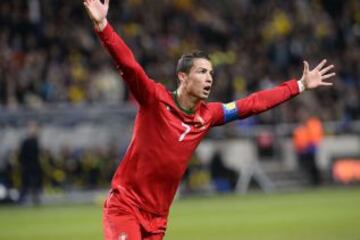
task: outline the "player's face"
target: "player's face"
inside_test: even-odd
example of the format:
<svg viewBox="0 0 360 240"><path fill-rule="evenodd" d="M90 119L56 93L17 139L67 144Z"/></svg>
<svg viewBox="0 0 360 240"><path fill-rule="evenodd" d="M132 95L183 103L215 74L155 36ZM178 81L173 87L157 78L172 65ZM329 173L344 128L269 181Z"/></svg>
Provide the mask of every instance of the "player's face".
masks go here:
<svg viewBox="0 0 360 240"><path fill-rule="evenodd" d="M213 83L213 70L211 62L209 60L201 58L197 58L199 59L194 59L192 68L191 68L189 73L186 77L184 82L186 91L191 95L197 98L202 99L207 99L210 93L211 88Z"/></svg>

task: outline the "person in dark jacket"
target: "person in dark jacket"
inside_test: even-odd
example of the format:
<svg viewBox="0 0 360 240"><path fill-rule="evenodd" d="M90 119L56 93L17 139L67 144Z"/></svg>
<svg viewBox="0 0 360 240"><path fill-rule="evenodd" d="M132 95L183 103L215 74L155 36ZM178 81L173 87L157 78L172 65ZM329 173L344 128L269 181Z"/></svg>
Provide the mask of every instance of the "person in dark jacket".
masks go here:
<svg viewBox="0 0 360 240"><path fill-rule="evenodd" d="M40 196L42 189L42 170L40 162L40 148L38 138L38 124L35 122L29 122L27 126L27 135L22 142L20 147L19 156L19 162L21 166L21 187L19 201L22 204L26 202L29 194L30 193L32 197L32 201L34 205L40 205L41 200Z"/></svg>

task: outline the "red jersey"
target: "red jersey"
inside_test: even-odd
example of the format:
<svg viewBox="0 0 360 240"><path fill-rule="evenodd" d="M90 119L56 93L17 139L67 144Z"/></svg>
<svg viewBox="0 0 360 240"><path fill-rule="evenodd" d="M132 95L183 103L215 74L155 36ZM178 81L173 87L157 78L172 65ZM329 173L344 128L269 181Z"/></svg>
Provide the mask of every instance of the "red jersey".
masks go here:
<svg viewBox="0 0 360 240"><path fill-rule="evenodd" d="M109 23L103 31L97 33L102 43L112 56L123 78L139 105L139 109L135 121L133 135L129 147L112 180L112 188L121 190L126 196L129 202L144 210L157 214L167 216L170 206L192 154L200 142L213 126L217 126L236 119L243 118L265 111L285 101L299 93L297 82L292 80L272 89L258 92L247 97L227 104L217 102L209 103L202 101L196 106L193 114L184 113L177 105L172 92L168 91L165 87L149 78L135 59L131 51L123 41L114 31Z"/></svg>

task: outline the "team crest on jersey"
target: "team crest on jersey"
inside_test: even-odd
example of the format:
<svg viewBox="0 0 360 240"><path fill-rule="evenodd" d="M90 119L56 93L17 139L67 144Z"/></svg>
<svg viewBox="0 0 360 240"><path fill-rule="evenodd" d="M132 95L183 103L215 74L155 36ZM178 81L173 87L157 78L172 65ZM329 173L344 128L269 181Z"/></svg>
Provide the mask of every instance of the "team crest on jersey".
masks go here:
<svg viewBox="0 0 360 240"><path fill-rule="evenodd" d="M224 122L226 123L230 121L234 120L238 118L238 111L237 107L236 102L229 102L231 103L223 104L224 118Z"/></svg>
<svg viewBox="0 0 360 240"><path fill-rule="evenodd" d="M128 236L125 232L121 232L123 233L120 233L118 240L128 240Z"/></svg>

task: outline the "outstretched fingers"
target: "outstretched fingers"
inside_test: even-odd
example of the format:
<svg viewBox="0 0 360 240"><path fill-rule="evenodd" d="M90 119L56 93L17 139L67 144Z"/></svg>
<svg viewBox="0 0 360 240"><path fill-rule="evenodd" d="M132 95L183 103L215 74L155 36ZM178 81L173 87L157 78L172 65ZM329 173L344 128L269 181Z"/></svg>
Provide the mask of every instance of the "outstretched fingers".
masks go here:
<svg viewBox="0 0 360 240"><path fill-rule="evenodd" d="M84 0L83 3L85 6L89 8L91 3L94 1L92 0Z"/></svg>
<svg viewBox="0 0 360 240"><path fill-rule="evenodd" d="M336 73L334 72L326 74L325 73L327 72L335 66L331 65L327 67L321 71L321 85L324 86L331 86L334 84L330 82L325 82L322 80L328 79L336 75ZM326 75L323 75L324 73Z"/></svg>
<svg viewBox="0 0 360 240"><path fill-rule="evenodd" d="M308 73L309 71L309 65L307 61L303 61L304 65L303 75L304 73L304 75Z"/></svg>
<svg viewBox="0 0 360 240"><path fill-rule="evenodd" d="M334 72L330 72L334 67L334 65L330 65L324 68L323 68L327 62L325 58L315 69L319 72L321 76L321 80L324 80L332 77L336 75L336 73ZM326 82L321 81L321 85L326 86L332 86L333 84L334 83Z"/></svg>
<svg viewBox="0 0 360 240"><path fill-rule="evenodd" d="M90 8L89 4L90 6L89 0L84 0L83 3L88 14L89 14L89 6Z"/></svg>
<svg viewBox="0 0 360 240"><path fill-rule="evenodd" d="M330 70L334 68L334 65L330 65L326 67L320 71L321 77L322 80L330 78L336 75L336 73L335 72L331 72L329 73ZM332 83L326 83L326 85L332 85Z"/></svg>
<svg viewBox="0 0 360 240"><path fill-rule="evenodd" d="M320 85L323 86L333 86L333 83L329 82L321 82Z"/></svg>
<svg viewBox="0 0 360 240"><path fill-rule="evenodd" d="M95 3L95 2L99 2L102 3L101 0L83 0L84 5L87 6L88 6ZM105 5L107 1L107 5L109 2L109 1L110 0L105 0Z"/></svg>
<svg viewBox="0 0 360 240"><path fill-rule="evenodd" d="M321 61L315 68L315 70L316 70L320 71L325 64L326 64L327 60L325 59Z"/></svg>
<svg viewBox="0 0 360 240"><path fill-rule="evenodd" d="M323 80L326 79L330 78L336 75L336 73L331 73L329 74L324 75L321 77Z"/></svg>
<svg viewBox="0 0 360 240"><path fill-rule="evenodd" d="M326 73L330 70L334 68L334 65L330 65L326 67L319 72L322 74L322 75Z"/></svg>
<svg viewBox="0 0 360 240"><path fill-rule="evenodd" d="M332 86L333 84L334 83L323 81L330 78L336 75L333 69L335 67L333 64L326 66L327 61L328 60L324 59L313 69L310 72L309 67L308 61L304 61L304 71L302 79L304 84L306 85L306 88L311 89L315 88L319 86Z"/></svg>

